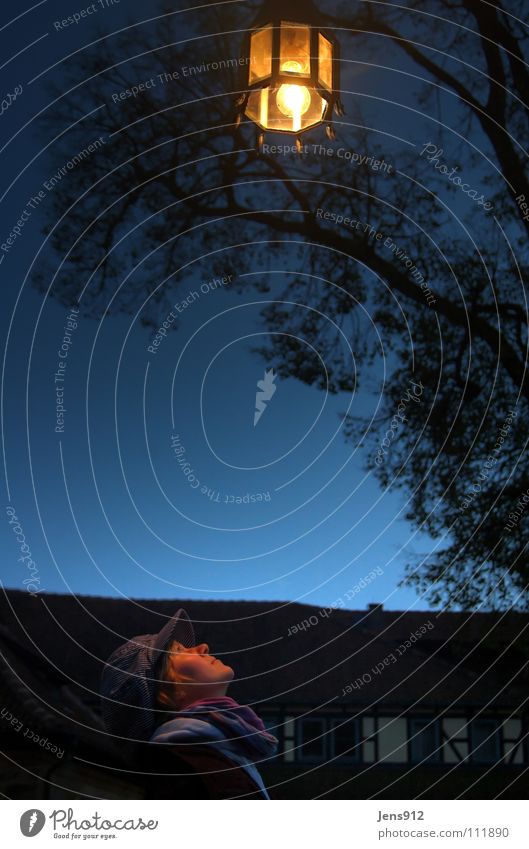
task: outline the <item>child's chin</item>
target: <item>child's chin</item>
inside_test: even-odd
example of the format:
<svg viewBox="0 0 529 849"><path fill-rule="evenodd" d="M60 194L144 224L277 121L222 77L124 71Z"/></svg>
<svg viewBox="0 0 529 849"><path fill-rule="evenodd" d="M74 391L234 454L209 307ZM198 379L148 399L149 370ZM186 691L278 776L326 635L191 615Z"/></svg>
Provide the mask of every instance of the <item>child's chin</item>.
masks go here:
<svg viewBox="0 0 529 849"><path fill-rule="evenodd" d="M223 665L224 666L223 673L223 680L230 681L233 679L235 673L234 672L233 668L229 666Z"/></svg>

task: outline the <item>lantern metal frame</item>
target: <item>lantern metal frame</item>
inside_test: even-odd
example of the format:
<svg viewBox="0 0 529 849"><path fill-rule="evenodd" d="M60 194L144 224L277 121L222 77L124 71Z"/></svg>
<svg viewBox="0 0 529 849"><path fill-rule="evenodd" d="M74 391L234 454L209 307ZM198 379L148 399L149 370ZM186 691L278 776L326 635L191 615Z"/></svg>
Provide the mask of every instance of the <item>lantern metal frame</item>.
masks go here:
<svg viewBox="0 0 529 849"><path fill-rule="evenodd" d="M324 123L328 139L334 139L333 112L342 117L344 110L339 95L340 86L339 79L340 57L339 43L335 36L322 25L322 17L311 0L266 0L244 37L243 47L241 56L246 60L241 66L240 88L241 94L237 97L235 123L238 126L247 108L249 98L253 92L268 88L276 90L282 85L301 85L318 94L325 105L320 118L309 125L298 129L272 128L264 126L255 118L248 116L258 129L257 146L261 148L266 131L292 135L295 133L298 150L302 150L299 135ZM289 25L309 28L310 71L308 74L281 71L281 28ZM272 34L270 74L250 84L250 64L253 35L258 31L271 26ZM320 49L319 38L320 34L328 41L332 48L331 65L331 76L332 84L330 88L323 86L320 75Z"/></svg>

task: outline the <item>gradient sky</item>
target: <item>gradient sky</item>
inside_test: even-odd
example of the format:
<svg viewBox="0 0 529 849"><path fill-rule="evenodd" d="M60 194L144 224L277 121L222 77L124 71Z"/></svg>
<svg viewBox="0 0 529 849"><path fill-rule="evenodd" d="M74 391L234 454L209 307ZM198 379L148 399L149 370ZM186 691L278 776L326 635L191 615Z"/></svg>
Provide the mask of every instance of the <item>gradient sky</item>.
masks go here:
<svg viewBox="0 0 529 849"><path fill-rule="evenodd" d="M3 377L4 501L15 509L39 572L41 591L131 596L138 598L229 598L295 600L326 606L344 595L377 566L384 572L345 606L362 608L374 600L394 609L428 607L413 591L396 587L411 557L431 550L433 542L403 519L407 501L401 492L383 492L365 465L367 448L346 442L339 427L343 411L371 416L377 402L366 392L330 397L293 379L276 381L277 390L256 427L253 423L256 386L269 364L250 349L263 340L258 301L270 296L217 290L203 293L183 312L179 329L169 334L154 356L147 351L153 333L127 316L109 317L100 322L81 317L68 353L65 434L55 434L54 378L67 310L38 294L26 276L40 243L46 199L0 266L3 304L0 325L4 347L9 337ZM31 126L21 129L47 102L44 80L60 78L61 65L30 86L25 81L94 38L91 21L54 33L53 21L73 12L74 4L45 2L0 32L5 55L13 56L37 39L41 40L8 63L4 71L4 93L24 82L24 94L0 120L3 147L2 194L17 175L17 180L2 201L0 241L4 241L29 197L39 188L51 169ZM4 518L2 526L2 583L19 589L25 574L13 532ZM401 84L379 70L357 76L357 85L406 100ZM144 3L122 3L93 17L108 31L123 25L124 6L134 20L146 16ZM207 267L200 263L180 280L177 301L210 279ZM199 487L193 488L183 473L170 441L177 433ZM378 121L389 133L399 126L398 117L389 105ZM232 497L267 493L267 502L225 503ZM218 494L211 499L201 491L203 486ZM8 10L2 10L2 25L8 23Z"/></svg>

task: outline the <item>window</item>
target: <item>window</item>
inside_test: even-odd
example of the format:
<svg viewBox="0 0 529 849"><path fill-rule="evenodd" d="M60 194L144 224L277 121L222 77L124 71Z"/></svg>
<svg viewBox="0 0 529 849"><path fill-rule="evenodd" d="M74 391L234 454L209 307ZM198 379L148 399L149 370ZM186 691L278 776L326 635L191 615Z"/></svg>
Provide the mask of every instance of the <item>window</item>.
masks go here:
<svg viewBox="0 0 529 849"><path fill-rule="evenodd" d="M286 73L306 76L310 76L310 62L311 58L310 51L310 28L306 25L295 23L282 22L280 32L280 69L282 73Z"/></svg>
<svg viewBox="0 0 529 849"><path fill-rule="evenodd" d="M499 760L500 755L499 750L499 738L497 720L492 719L474 719L471 728L472 758L472 762L483 763L493 763Z"/></svg>
<svg viewBox="0 0 529 849"><path fill-rule="evenodd" d="M410 718L410 734L409 734L411 754L411 760L414 762L437 762L440 760L439 739L439 728L437 720L432 717L431 719L423 718Z"/></svg>
<svg viewBox="0 0 529 849"><path fill-rule="evenodd" d="M326 741L325 732L325 720L317 718L303 718L297 722L298 730L298 759L303 760L324 760L325 756Z"/></svg>
<svg viewBox="0 0 529 849"><path fill-rule="evenodd" d="M297 731L297 741L296 760L309 761L325 761L336 758L336 763L349 763L361 761L359 724L357 718L349 718L345 715L340 718L336 716L326 717L310 717L298 719L296 723Z"/></svg>
<svg viewBox="0 0 529 849"><path fill-rule="evenodd" d="M330 757L338 757L340 761L353 762L360 760L360 742L357 719L344 719L334 719L330 721L330 727L332 731L330 738Z"/></svg>
<svg viewBox="0 0 529 849"><path fill-rule="evenodd" d="M272 30L271 25L257 30L251 34L250 61L250 68L249 81L250 85L262 80L271 75L272 61Z"/></svg>
<svg viewBox="0 0 529 849"><path fill-rule="evenodd" d="M502 732L505 763L512 764L519 764L524 762L523 742L522 725L521 718L516 717L512 717L503 721Z"/></svg>
<svg viewBox="0 0 529 849"><path fill-rule="evenodd" d="M453 763L468 762L469 750L469 721L467 717L463 716L446 716L441 719L442 724L443 740L443 755L442 759L444 763Z"/></svg>
<svg viewBox="0 0 529 849"><path fill-rule="evenodd" d="M386 715L378 717L378 729L376 733L376 738L378 746L378 761L388 763L404 763L408 761L409 731L409 726L406 717Z"/></svg>
<svg viewBox="0 0 529 849"><path fill-rule="evenodd" d="M331 43L324 37L322 33L319 33L319 80L322 85L330 91L332 88L332 79L333 67L332 63L333 57L333 51Z"/></svg>
<svg viewBox="0 0 529 849"><path fill-rule="evenodd" d="M263 722L267 730L275 736L278 737L281 726L280 723L280 717L276 715L268 715L262 714Z"/></svg>

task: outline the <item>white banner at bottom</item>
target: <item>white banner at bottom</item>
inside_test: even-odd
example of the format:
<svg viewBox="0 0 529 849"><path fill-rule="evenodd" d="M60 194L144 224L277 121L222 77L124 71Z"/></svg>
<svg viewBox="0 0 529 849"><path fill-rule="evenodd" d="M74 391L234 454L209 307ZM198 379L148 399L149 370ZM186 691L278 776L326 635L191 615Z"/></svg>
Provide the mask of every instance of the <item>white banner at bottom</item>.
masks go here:
<svg viewBox="0 0 529 849"><path fill-rule="evenodd" d="M3 846L28 846L28 839L35 838L35 847L96 843L119 847L180 847L184 845L197 849L270 849L271 844L284 849L293 840L296 846L309 849L335 845L353 849L375 847L463 847L478 846L511 849L525 849L529 846L524 802L507 800L429 801L422 802L373 800L279 801L264 804L260 801L164 801L12 800L3 800L0 808Z"/></svg>

